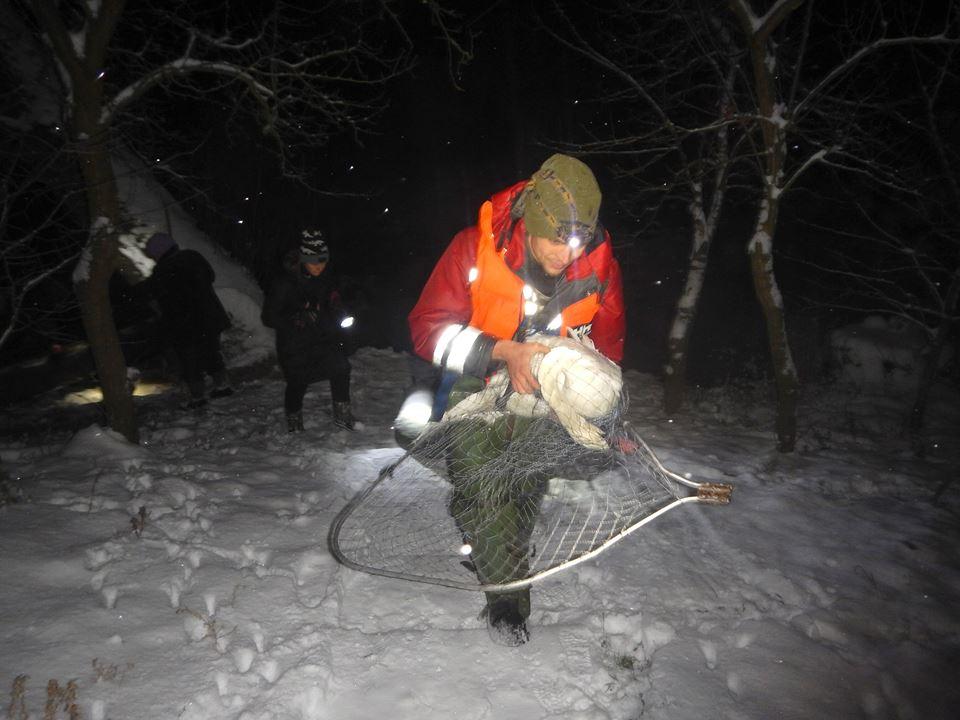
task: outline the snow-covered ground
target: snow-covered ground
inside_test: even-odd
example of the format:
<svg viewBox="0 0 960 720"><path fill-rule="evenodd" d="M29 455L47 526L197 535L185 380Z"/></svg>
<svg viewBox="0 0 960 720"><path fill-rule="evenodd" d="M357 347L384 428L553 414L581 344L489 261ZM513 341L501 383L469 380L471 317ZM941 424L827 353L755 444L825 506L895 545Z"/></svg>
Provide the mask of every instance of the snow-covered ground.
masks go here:
<svg viewBox="0 0 960 720"><path fill-rule="evenodd" d="M542 581L533 590L532 640L517 649L492 644L480 618L480 594L362 574L338 565L326 548L327 529L338 511L400 453L389 428L406 384L406 358L386 350L363 349L354 357L354 406L366 427L352 434L332 427L327 387L317 385L306 399L306 433L290 436L282 429L282 380L276 375L242 381L235 396L216 402L202 415L181 412L175 390L136 398L143 422L141 446L132 446L94 425L71 433L62 428L97 415L59 404L96 401L98 391L56 394L3 412L0 434L0 535L0 712L11 718L306 720L389 718L499 720L856 718L953 719L960 704L960 514L960 404L952 391L936 394L922 460L899 435L904 399L849 391L806 391L797 453L775 453L769 402L761 390L703 392L683 415L666 419L659 410L660 388L652 377L628 373L632 422L670 468L736 485L730 507L685 505L638 531L597 558ZM250 365L268 356L273 336L259 324L260 291L252 279L203 236L173 198L128 161L117 161L121 198L132 215L206 255L217 271L217 290L235 324L227 345L233 364ZM16 68L34 95L32 122L51 123L59 116L39 63ZM873 379L903 374L916 358L901 353L854 365ZM857 359L870 332L842 345ZM33 47L14 53L26 63Z"/></svg>
<svg viewBox="0 0 960 720"><path fill-rule="evenodd" d="M363 574L338 565L327 549L326 533L337 511L399 453L389 428L406 382L406 359L390 351L364 348L354 358L354 406L366 426L354 434L332 427L326 384L313 387L306 401L306 433L289 436L282 426L282 380L276 375L249 381L201 415L181 412L172 394L138 398L144 423L141 446L129 446L98 427L0 440L8 503L0 511L0 685L10 717L20 718L20 701L35 719L43 716L49 680L74 681L82 718L298 719L405 718L429 719L786 718L954 718L960 699L955 672L960 655L960 482L944 486L957 471L958 405L954 396L941 392L932 410L937 424L922 460L897 435L902 402L859 394L809 390L802 411L800 449L790 456L775 453L768 404L757 390L701 392L689 412L669 420L659 411L660 388L652 377L628 372L632 420L669 468L736 485L732 504L727 507L686 505L645 527L597 558L534 585L530 643L516 649L494 645L479 617L481 594ZM55 414L54 395L21 413Z"/></svg>

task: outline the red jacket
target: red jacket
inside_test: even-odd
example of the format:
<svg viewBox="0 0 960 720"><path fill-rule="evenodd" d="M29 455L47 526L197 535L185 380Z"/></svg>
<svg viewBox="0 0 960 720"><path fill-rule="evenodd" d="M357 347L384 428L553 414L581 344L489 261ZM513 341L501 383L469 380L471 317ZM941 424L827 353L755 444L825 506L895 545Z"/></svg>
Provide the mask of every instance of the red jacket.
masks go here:
<svg viewBox="0 0 960 720"><path fill-rule="evenodd" d="M502 262L517 279L515 287L521 290L523 283L518 274L524 264L526 231L522 218L511 225L510 208L525 185L525 180L493 196L481 212L481 218L477 225L466 228L457 234L435 267L409 317L409 321L415 352L425 359L452 370L481 376L485 374L493 344L499 339L510 339L510 334L519 324L522 314L494 331L488 322L486 327L470 327L471 318L482 317L485 308L477 308L478 298L487 299L504 291L513 292L512 283L499 283L494 292L471 292L473 282L477 280L478 250L481 246L481 227L486 224L499 251L497 261ZM555 295L559 310L566 310L577 304L580 310L572 314L583 320L583 307L595 309L590 322L584 323L578 330L586 331L600 352L618 363L622 359L625 325L621 272L613 255L609 235L604 230L569 267ZM505 312L512 314L513 303L508 300ZM515 307L522 308L523 298L518 296ZM490 212L489 219L484 220L484 212Z"/></svg>

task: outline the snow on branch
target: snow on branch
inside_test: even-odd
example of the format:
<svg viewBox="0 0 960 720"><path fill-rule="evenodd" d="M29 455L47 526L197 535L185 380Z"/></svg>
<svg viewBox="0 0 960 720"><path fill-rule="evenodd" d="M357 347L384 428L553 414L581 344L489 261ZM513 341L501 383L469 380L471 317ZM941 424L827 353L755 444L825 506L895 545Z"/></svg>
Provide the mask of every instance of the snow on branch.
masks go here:
<svg viewBox="0 0 960 720"><path fill-rule="evenodd" d="M765 41L774 30L797 8L806 0L777 0L763 16L759 17L753 12L752 8L747 0L730 0L730 8L738 17L745 30L749 30L749 35L760 42Z"/></svg>

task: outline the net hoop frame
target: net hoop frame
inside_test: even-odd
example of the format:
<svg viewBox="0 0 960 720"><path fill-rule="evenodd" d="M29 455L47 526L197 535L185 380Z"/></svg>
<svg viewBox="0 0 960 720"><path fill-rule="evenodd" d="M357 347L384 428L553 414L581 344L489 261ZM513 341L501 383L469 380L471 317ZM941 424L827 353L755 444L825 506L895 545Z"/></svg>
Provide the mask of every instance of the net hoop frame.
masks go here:
<svg viewBox="0 0 960 720"><path fill-rule="evenodd" d="M357 506L385 480L392 476L393 471L410 453L405 453L402 457L380 471L376 480L369 486L355 495L338 513L331 524L327 536L328 548L339 563L354 570L369 574L472 591L491 592L507 591L525 588L556 573L595 557L650 522L671 510L689 503L718 504L728 504L733 487L729 484L697 482L667 469L645 441L638 437L639 441L662 472L675 481L698 492L691 495L677 499L633 524L595 548L561 564L548 568L528 577L502 584L468 583L388 570L354 562L345 556L340 548L338 540L339 530Z"/></svg>

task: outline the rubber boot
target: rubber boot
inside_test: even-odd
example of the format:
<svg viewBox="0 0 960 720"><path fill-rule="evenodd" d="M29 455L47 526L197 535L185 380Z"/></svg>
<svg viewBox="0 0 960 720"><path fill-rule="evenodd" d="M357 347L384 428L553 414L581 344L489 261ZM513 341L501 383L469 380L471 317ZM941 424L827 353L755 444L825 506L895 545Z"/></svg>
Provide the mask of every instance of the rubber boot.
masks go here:
<svg viewBox="0 0 960 720"><path fill-rule="evenodd" d="M203 408L207 403L204 393L204 382L201 380L187 383L187 385L190 395L190 399L184 404L184 408L194 410Z"/></svg>
<svg viewBox="0 0 960 720"><path fill-rule="evenodd" d="M350 401L341 402L333 401L333 418L335 425L348 430L354 430L355 426L355 420L352 414Z"/></svg>
<svg viewBox="0 0 960 720"><path fill-rule="evenodd" d="M530 636L525 617L521 613L517 598L512 596L501 596L487 606L486 610L489 636L497 644L514 647L524 644L529 640Z"/></svg>
<svg viewBox="0 0 960 720"><path fill-rule="evenodd" d="M288 432L292 433L305 431L304 430L302 411L289 414L286 416Z"/></svg>
<svg viewBox="0 0 960 720"><path fill-rule="evenodd" d="M234 391L230 384L226 371L225 370L216 373L213 378L214 386L208 396L212 399L224 398L232 395Z"/></svg>

